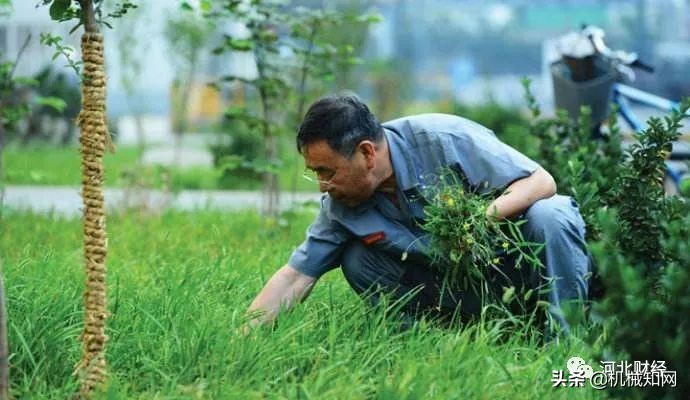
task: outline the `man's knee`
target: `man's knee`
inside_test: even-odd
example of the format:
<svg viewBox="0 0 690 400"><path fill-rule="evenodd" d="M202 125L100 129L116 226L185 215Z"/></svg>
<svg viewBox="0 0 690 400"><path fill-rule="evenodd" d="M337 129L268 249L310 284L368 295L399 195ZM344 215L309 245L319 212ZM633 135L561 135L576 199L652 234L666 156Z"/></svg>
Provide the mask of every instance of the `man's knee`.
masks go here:
<svg viewBox="0 0 690 400"><path fill-rule="evenodd" d="M587 298L588 286L587 277L591 269L589 256L587 252L585 238L585 227L576 205L571 198L564 196L554 196L550 198L538 201L529 209L525 216L527 221L523 231L528 241L544 243L545 247L542 253L542 259L546 265L546 276L555 280L554 290L557 292L552 295L559 299L582 298Z"/></svg>
<svg viewBox="0 0 690 400"><path fill-rule="evenodd" d="M540 200L534 203L527 211L525 215L526 222L524 232L528 240L543 242L548 242L552 240L557 240L562 236L584 238L585 229L584 224L577 208L573 202L569 197L555 195L549 198Z"/></svg>
<svg viewBox="0 0 690 400"><path fill-rule="evenodd" d="M366 250L361 243L355 241L344 250L341 268L343 274L352 288L359 293L365 291L367 286L365 270L367 267L364 261L366 254Z"/></svg>
<svg viewBox="0 0 690 400"><path fill-rule="evenodd" d="M341 267L343 273L347 281L354 290L360 294L372 288L378 287L389 288L393 288L399 281L404 272L404 268L394 263L382 253L366 246L358 241L354 241L344 249Z"/></svg>

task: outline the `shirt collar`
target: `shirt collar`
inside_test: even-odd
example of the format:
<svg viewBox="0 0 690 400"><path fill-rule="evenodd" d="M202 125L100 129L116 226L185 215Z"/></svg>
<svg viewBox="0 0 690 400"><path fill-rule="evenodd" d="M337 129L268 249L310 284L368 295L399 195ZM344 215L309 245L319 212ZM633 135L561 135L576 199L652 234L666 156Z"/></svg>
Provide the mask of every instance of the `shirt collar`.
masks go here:
<svg viewBox="0 0 690 400"><path fill-rule="evenodd" d="M395 176L396 182L400 190L404 192L418 185L419 181L418 173L422 171L417 171L416 164L410 148L399 133L388 128L384 128L385 136L387 140L389 149L393 172Z"/></svg>

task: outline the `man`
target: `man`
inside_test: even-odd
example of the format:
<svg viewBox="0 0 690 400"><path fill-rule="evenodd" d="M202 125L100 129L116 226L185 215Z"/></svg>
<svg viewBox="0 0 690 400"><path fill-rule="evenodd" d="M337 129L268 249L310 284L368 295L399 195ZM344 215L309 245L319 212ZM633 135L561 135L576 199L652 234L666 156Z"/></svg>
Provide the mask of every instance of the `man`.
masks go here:
<svg viewBox="0 0 690 400"><path fill-rule="evenodd" d="M541 254L546 267L545 274L550 280L549 300L555 311L566 300L586 298L588 289L586 277L590 270L584 239L585 227L574 201L568 197L556 195L556 186L551 175L533 161L498 140L490 130L460 117L441 114L427 114L398 119L381 125L365 104L352 94L341 94L323 98L311 105L304 118L297 136L297 146L314 181L325 194L322 198L320 212L308 230L306 239L294 252L287 263L273 275L249 307L249 312L258 314L248 326L272 321L280 311L307 297L321 275L340 266L348 283L358 294L374 296L384 292L396 298L410 297L409 306L418 309L458 309L465 314L477 314L481 308L481 302L470 293L459 293L455 296L442 296L439 277L428 267L431 261L419 239L425 234L418 224L424 217L424 190L444 168L456 172L468 189L484 193L498 189L500 194L488 207L487 218L523 217L527 222L521 227L526 240L546 244Z"/></svg>

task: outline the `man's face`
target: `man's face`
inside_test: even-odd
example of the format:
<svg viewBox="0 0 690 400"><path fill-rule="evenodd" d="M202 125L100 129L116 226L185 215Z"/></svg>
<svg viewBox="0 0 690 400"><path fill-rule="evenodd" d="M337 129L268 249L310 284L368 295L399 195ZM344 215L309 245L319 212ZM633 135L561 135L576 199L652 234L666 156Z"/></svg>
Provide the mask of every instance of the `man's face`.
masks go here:
<svg viewBox="0 0 690 400"><path fill-rule="evenodd" d="M344 204L349 207L355 207L370 198L376 188L373 173L374 158L372 154L362 150L362 143L360 143L351 157L347 158L332 149L324 139L304 146L302 152L307 169L315 172L318 179L319 188L321 192L328 192L333 199Z"/></svg>

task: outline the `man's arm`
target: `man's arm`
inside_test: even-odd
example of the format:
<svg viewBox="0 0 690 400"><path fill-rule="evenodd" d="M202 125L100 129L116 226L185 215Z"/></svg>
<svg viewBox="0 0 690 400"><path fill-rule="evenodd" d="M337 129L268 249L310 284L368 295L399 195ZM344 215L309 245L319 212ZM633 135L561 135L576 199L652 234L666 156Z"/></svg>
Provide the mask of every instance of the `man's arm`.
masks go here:
<svg viewBox="0 0 690 400"><path fill-rule="evenodd" d="M542 168L538 168L530 176L517 180L508 186L502 195L495 199L489 206L486 214L499 220L511 217L519 214L523 212L538 200L553 196L556 192L556 184L553 178L547 171Z"/></svg>
<svg viewBox="0 0 690 400"><path fill-rule="evenodd" d="M285 265L276 272L274 274L259 293L249 307L248 314L256 314L242 329L245 334L254 326L271 322L276 318L279 312L283 309L289 309L294 303L305 299L308 295L316 282L317 279L304 274L298 271L289 265Z"/></svg>

